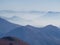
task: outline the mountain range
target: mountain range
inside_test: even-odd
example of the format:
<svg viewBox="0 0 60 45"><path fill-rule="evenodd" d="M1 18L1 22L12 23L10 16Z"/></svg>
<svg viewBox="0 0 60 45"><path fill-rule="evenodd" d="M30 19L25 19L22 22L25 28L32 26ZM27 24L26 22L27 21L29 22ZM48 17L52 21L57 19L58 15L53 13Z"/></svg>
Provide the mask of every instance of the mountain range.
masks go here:
<svg viewBox="0 0 60 45"><path fill-rule="evenodd" d="M0 32L4 33L9 32L9 31L14 29L15 28L19 27L20 25L15 24L11 23L8 21L4 19L0 18Z"/></svg>
<svg viewBox="0 0 60 45"><path fill-rule="evenodd" d="M60 28L57 27L52 25L48 25L44 27L42 27L40 28L29 25L23 26L11 23L8 21L4 19L0 18L0 32L4 35L0 35L3 37L4 36L13 36L18 38L29 43L31 45L60 45Z"/></svg>
<svg viewBox="0 0 60 45"><path fill-rule="evenodd" d="M0 13L47 13L45 12L52 13L56 13L54 14L59 13L60 15L60 12L54 11L39 11L35 10L27 11L20 11L8 10L0 10Z"/></svg>

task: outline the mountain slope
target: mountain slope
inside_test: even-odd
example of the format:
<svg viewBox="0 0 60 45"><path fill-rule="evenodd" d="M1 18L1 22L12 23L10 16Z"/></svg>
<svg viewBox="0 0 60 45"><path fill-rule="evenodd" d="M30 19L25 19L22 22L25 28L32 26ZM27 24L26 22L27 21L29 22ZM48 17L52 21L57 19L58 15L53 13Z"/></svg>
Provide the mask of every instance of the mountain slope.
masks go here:
<svg viewBox="0 0 60 45"><path fill-rule="evenodd" d="M15 28L19 27L20 26L9 22L4 19L0 18L0 32L4 33L9 32L9 31L14 29Z"/></svg>
<svg viewBox="0 0 60 45"><path fill-rule="evenodd" d="M55 26L49 25L48 26L41 28L34 28L30 26L29 27L25 26L22 26L13 30L6 34L4 35L7 36L12 36L17 37L27 42L31 45L60 45L59 41L60 43L60 29Z"/></svg>

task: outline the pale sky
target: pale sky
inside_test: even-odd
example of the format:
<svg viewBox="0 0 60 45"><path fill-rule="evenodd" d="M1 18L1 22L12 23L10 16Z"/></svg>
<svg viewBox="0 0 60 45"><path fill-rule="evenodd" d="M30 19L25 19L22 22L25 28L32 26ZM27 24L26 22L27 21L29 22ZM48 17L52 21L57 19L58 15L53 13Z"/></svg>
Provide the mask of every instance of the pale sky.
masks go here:
<svg viewBox="0 0 60 45"><path fill-rule="evenodd" d="M40 11L41 10L46 11L50 10L55 11L60 11L60 0L0 0L0 10L39 10Z"/></svg>

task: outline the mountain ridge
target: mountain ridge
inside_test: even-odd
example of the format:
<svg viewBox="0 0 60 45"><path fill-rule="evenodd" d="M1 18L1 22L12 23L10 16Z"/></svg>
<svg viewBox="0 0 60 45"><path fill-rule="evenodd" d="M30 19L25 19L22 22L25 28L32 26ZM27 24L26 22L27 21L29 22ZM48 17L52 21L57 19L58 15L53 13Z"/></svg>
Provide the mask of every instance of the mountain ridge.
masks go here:
<svg viewBox="0 0 60 45"><path fill-rule="evenodd" d="M14 24L0 17L0 32L4 33L9 31L17 27L19 27L19 25Z"/></svg>
<svg viewBox="0 0 60 45"><path fill-rule="evenodd" d="M7 32L0 36L0 37L4 37L4 36L6 37L6 36L13 36L18 38L30 44L30 45L60 45L59 41L60 41L60 28L57 27L53 25L48 25L41 28L35 27L30 25L26 25L26 26L19 26L12 29L9 32ZM3 28L3 26L5 27L7 27L6 21L4 19L0 19L0 24L1 26L0 26L0 32L2 27ZM7 22L8 24L13 25L13 24L11 24L10 22ZM3 25L2 25L2 22L3 22ZM12 27L12 26L9 26L9 27ZM14 26L16 26L14 25ZM4 28L4 29L6 29ZM7 30L9 29L9 28ZM2 20L3 20L3 21ZM5 24L5 25L4 24ZM6 30L5 31L6 31Z"/></svg>
<svg viewBox="0 0 60 45"><path fill-rule="evenodd" d="M38 10L40 11L34 10L25 11L21 11L9 10L0 10L0 13L46 13L44 12L53 13L60 13L59 11L42 11Z"/></svg>
<svg viewBox="0 0 60 45"><path fill-rule="evenodd" d="M30 28L26 27L26 26L19 27L15 29L10 32L6 33L5 36L12 36L17 37L27 42L31 45L50 45L48 44L54 45L58 45L58 42L60 44L58 41L60 41L59 38L60 40L60 29L54 26L50 25L47 26L42 28L31 28L32 27L28 25ZM48 28L47 29L47 27L48 27ZM51 29L51 27L52 27L52 28ZM54 30L54 28L55 28L55 29ZM57 39L58 39L58 40L57 41Z"/></svg>

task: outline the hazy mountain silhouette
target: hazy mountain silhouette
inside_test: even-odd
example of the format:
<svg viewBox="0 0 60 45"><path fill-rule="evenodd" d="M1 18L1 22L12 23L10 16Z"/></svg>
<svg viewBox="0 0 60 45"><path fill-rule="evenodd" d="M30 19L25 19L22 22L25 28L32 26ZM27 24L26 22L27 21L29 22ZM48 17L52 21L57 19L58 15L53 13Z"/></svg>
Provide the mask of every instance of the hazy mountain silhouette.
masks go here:
<svg viewBox="0 0 60 45"><path fill-rule="evenodd" d="M0 32L4 33L9 32L9 31L14 29L15 28L19 27L20 26L9 22L4 19L0 18Z"/></svg>
<svg viewBox="0 0 60 45"><path fill-rule="evenodd" d="M5 36L12 36L17 37L29 43L31 44L29 45L60 45L60 29L58 27L51 25L46 26L41 28L37 28L29 25L25 26L22 26L11 31L5 34Z"/></svg>
<svg viewBox="0 0 60 45"><path fill-rule="evenodd" d="M16 13L16 11L10 10L0 10L1 15L2 14L9 13Z"/></svg>
<svg viewBox="0 0 60 45"><path fill-rule="evenodd" d="M1 37L6 36L11 36L19 38L24 41L25 41L31 45L60 45L60 28L57 27L52 25L48 25L44 27L40 28L35 27L30 25L22 26L17 25L9 22L4 19L0 18L0 30L1 34L0 32L0 37L3 36ZM3 34L3 35L2 36L2 34Z"/></svg>

